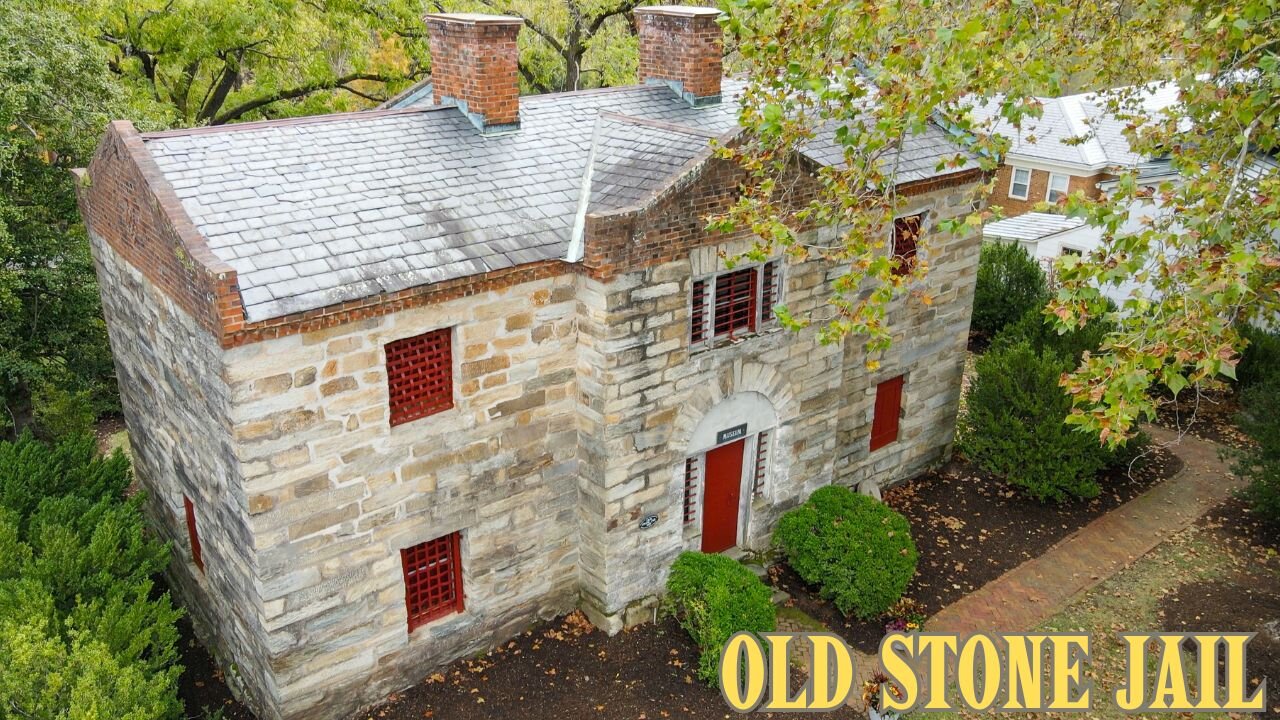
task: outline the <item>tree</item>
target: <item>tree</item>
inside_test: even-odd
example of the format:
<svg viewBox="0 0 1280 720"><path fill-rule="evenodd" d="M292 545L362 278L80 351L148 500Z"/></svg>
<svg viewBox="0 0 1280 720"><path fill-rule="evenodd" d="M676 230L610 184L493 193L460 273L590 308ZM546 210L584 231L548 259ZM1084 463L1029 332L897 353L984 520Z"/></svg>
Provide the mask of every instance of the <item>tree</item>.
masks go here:
<svg viewBox="0 0 1280 720"><path fill-rule="evenodd" d="M539 93L556 92L635 83L638 61L638 46L630 15L642 0L468 0L462 4L439 3L452 9L464 9L515 16L524 20L526 30L521 37L520 73L528 89Z"/></svg>
<svg viewBox="0 0 1280 720"><path fill-rule="evenodd" d="M0 106L0 436L35 423L51 427L82 424L96 412L115 405L114 376L85 233L78 220L70 168L85 164L102 127L111 117L133 113L125 95L107 70L106 58L93 42L81 37L69 15L28 0L0 3Z"/></svg>
<svg viewBox="0 0 1280 720"><path fill-rule="evenodd" d="M359 109L386 98L392 87L427 73L426 43L419 40L423 4L414 0L106 0L61 0L83 25L83 31L105 47L110 68L133 90L152 98L168 112L177 126L214 125L248 119Z"/></svg>
<svg viewBox="0 0 1280 720"><path fill-rule="evenodd" d="M1139 419L1155 415L1150 387L1162 383L1172 390L1232 375L1239 345L1236 324L1280 311L1280 259L1275 238L1280 229L1280 173L1274 160L1280 141L1280 4L1275 0L1091 0L1075 3L1030 3L1019 0L888 0L851 6L830 0L726 0L728 30L749 68L750 81L741 118L750 135L723 154L738 159L753 177L740 203L712 226L751 227L767 246L780 245L797 254L819 255L843 266L827 318L801 318L800 322L824 322L823 337L833 341L853 333L864 335L872 355L890 342L883 309L928 270L922 263L910 276L896 277L883 247L897 201L895 153L906 136L936 120L990 170L1009 142L973 118L973 103L985 98L1014 127L1040 112L1035 96L1084 87L1103 89L1136 82L1162 81L1178 87L1182 107L1162 114L1142 111L1137 90L1119 91L1102 102L1128 125L1124 133L1139 155L1166 157L1183 179L1147 189L1136 181L1136 171L1124 172L1110 196L1092 200L1073 194L1066 208L1103 230L1103 245L1091 259L1064 258L1057 267L1061 286L1049 306L1060 329L1076 328L1109 311L1098 285L1136 279L1154 288L1123 303L1104 347L1084 358L1063 384L1074 401L1068 422L1090 429L1111 445L1121 443ZM845 165L820 171L818 198L802 204L792 199L780 182L797 148L821 129L834 131L845 152ZM840 242L817 248L800 244L797 228L815 222L844 228ZM1174 213L1135 232L1123 229L1132 204L1147 208L1157 201ZM987 215L977 210L966 219L940 224L938 233L971 232Z"/></svg>
<svg viewBox="0 0 1280 720"><path fill-rule="evenodd" d="M971 330L989 340L994 337L1007 326L1020 320L1030 311L1042 309L1047 299L1046 279L1042 267L1017 243L984 243L981 250L976 282Z"/></svg>

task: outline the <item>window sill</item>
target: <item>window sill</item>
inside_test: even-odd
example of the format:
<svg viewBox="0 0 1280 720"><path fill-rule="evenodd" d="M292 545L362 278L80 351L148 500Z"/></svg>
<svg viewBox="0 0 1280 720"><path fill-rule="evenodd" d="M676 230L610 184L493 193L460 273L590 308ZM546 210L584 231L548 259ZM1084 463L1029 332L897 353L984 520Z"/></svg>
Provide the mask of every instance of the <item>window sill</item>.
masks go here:
<svg viewBox="0 0 1280 720"><path fill-rule="evenodd" d="M465 609L436 617L419 625L408 631L408 635L411 641L421 638L441 636L451 634L474 623L476 619Z"/></svg>
<svg viewBox="0 0 1280 720"><path fill-rule="evenodd" d="M689 351L691 356L714 350L738 346L758 338L774 335L784 330L781 326L776 324L755 332L741 334L734 337L723 336L700 342L690 346Z"/></svg>

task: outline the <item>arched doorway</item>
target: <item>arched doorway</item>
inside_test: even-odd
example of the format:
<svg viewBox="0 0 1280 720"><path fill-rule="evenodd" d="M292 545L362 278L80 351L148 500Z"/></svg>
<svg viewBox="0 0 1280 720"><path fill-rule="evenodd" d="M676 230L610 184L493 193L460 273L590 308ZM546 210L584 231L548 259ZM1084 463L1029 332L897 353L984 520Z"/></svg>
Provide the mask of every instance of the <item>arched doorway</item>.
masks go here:
<svg viewBox="0 0 1280 720"><path fill-rule="evenodd" d="M765 453L770 444L767 439L776 430L778 423L777 413L768 398L758 392L741 392L727 397L707 411L697 424L690 438L685 459L685 522L696 524L700 531L700 549L704 552L720 552L738 545L748 521L753 492L759 488L768 465Z"/></svg>

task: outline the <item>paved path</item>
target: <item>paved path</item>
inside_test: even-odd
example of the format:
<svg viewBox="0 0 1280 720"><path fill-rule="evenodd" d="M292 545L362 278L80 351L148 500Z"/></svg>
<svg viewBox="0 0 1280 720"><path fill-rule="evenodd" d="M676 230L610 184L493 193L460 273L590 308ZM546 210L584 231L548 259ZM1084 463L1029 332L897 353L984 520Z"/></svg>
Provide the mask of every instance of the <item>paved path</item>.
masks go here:
<svg viewBox="0 0 1280 720"><path fill-rule="evenodd" d="M1186 435L1179 442L1174 432L1150 426L1147 430L1155 443L1172 443L1167 447L1185 463L1181 472L1070 535L1044 554L1025 563L947 607L929 619L925 626L930 632L1021 631L1031 630L1064 608L1072 598L1120 571L1174 534L1191 525L1207 511L1228 497L1243 481L1231 474L1218 455L1218 445Z"/></svg>

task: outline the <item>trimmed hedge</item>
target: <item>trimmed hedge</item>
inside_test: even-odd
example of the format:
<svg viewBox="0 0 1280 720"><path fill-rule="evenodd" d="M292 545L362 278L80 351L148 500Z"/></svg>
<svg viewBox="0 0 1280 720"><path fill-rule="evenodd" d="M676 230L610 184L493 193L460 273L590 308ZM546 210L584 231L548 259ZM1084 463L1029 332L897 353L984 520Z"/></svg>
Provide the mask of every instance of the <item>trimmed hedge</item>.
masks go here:
<svg viewBox="0 0 1280 720"><path fill-rule="evenodd" d="M770 632L776 630L776 610L772 602L772 590L747 567L723 555L684 551L673 564L667 583L667 603L700 649L698 676L710 685L718 685L718 665L723 647L733 634L742 631L757 633Z"/></svg>
<svg viewBox="0 0 1280 720"><path fill-rule="evenodd" d="M816 490L803 505L784 514L773 536L773 544L781 549L793 570L808 583L818 586L823 597L829 598L842 613L864 619L879 617L900 598L915 573L918 557L906 518L875 499L834 484Z"/></svg>
<svg viewBox="0 0 1280 720"><path fill-rule="evenodd" d="M1007 326L1022 319L1029 311L1042 309L1048 299L1048 294L1045 273L1036 261L1019 245L1010 243L983 242L977 272L971 330L976 333L992 338Z"/></svg>
<svg viewBox="0 0 1280 720"><path fill-rule="evenodd" d="M125 498L130 478L128 461L118 452L108 459L99 457L92 437L78 437L50 446L25 436L12 443L0 443L0 658L0 716L55 720L67 718L127 718L131 720L178 720L184 713L177 695L178 666L176 621L181 615L167 594L155 595L151 578L168 564L168 548L145 535L140 507L143 497Z"/></svg>

